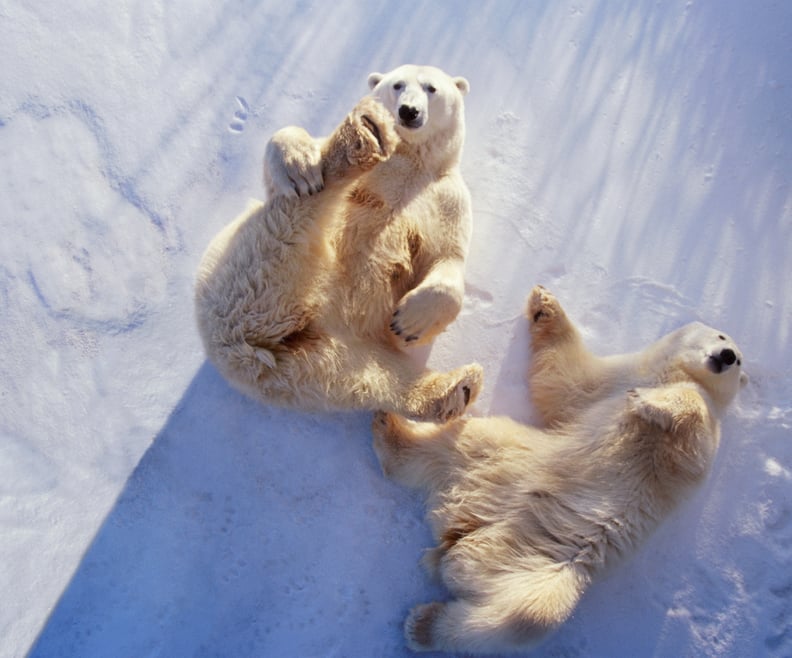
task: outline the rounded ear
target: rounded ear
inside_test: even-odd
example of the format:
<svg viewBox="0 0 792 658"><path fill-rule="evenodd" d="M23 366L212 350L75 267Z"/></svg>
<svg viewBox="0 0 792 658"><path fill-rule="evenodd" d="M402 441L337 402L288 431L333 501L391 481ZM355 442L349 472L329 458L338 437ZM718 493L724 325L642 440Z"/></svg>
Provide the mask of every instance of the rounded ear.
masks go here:
<svg viewBox="0 0 792 658"><path fill-rule="evenodd" d="M468 80L463 77L457 77L452 80L459 91L460 91L463 96L467 94L470 90L470 86Z"/></svg>
<svg viewBox="0 0 792 658"><path fill-rule="evenodd" d="M379 82L383 79L384 75L377 72L372 72L368 77L368 85L370 89L374 89Z"/></svg>

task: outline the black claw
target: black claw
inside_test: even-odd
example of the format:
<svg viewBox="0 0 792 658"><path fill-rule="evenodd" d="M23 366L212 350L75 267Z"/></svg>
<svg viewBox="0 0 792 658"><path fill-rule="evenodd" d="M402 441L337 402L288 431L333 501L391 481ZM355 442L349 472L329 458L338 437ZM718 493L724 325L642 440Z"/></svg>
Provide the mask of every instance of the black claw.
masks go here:
<svg viewBox="0 0 792 658"><path fill-rule="evenodd" d="M414 341L418 339L418 336L416 335L409 335L411 336L407 336L405 340L406 342L410 342Z"/></svg>
<svg viewBox="0 0 792 658"><path fill-rule="evenodd" d="M400 311L398 308L393 314L392 318L393 317L397 317L400 313Z"/></svg>

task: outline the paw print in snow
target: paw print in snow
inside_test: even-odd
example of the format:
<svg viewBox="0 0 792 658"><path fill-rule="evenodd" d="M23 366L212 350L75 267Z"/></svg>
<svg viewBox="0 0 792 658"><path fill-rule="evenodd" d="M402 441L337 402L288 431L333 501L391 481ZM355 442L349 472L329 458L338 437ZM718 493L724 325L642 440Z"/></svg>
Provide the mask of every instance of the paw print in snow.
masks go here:
<svg viewBox="0 0 792 658"><path fill-rule="evenodd" d="M249 111L249 106L245 99L240 96L236 96L236 101L238 105L238 110L234 113L234 117L228 127L231 132L240 133L244 130Z"/></svg>

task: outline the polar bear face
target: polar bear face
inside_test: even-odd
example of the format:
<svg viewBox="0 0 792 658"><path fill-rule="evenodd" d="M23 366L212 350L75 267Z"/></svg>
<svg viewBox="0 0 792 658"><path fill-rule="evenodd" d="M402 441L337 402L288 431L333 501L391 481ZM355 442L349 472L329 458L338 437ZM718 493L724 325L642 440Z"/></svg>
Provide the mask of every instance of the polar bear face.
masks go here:
<svg viewBox="0 0 792 658"><path fill-rule="evenodd" d="M702 386L719 402L724 405L729 403L748 379L742 368L742 354L734 341L724 333L699 322L694 322L683 327L669 336L675 355L674 361L691 378Z"/></svg>
<svg viewBox="0 0 792 658"><path fill-rule="evenodd" d="M396 120L397 130L402 138L409 143L419 143L440 132L456 128L463 129L463 97L469 90L469 82L464 78L450 76L438 68L427 66L403 65L388 73L372 73L367 80L373 95L386 105Z"/></svg>

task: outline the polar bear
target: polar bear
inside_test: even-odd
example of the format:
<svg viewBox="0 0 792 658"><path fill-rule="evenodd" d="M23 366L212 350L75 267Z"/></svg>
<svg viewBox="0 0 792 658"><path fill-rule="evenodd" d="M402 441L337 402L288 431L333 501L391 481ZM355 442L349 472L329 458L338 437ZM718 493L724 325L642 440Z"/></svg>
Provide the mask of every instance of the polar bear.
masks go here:
<svg viewBox="0 0 792 658"><path fill-rule="evenodd" d="M600 358L587 351L578 332L552 294L537 286L529 298L528 310L533 356L530 383L536 406L548 427L541 430L502 417L458 419L445 425L415 423L387 413L377 413L373 424L375 449L385 474L407 485L424 489L428 494L428 517L439 544L424 557L428 567L440 576L456 599L414 607L404 626L411 649L471 652L504 652L529 649L568 618L589 583L635 548L707 474L719 443L719 419L745 380L739 349L727 335L696 322L671 333L640 353Z"/></svg>
<svg viewBox="0 0 792 658"><path fill-rule="evenodd" d="M470 89L467 81L432 67L407 65L385 74L373 73L368 77L371 91L330 137L314 139L304 129L292 127L278 131L266 146L264 178L269 197L267 203L255 203L211 241L200 265L196 285L197 323L208 357L231 383L251 396L267 402L309 410L380 409L427 421L446 421L462 414L481 389L482 369L473 363L444 374L427 370L405 351L406 347L429 342L459 314L464 294L464 266L471 232L471 201L459 169L465 130L463 97Z"/></svg>

